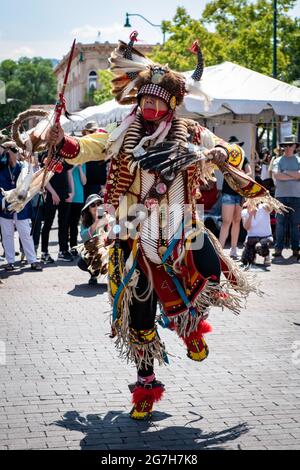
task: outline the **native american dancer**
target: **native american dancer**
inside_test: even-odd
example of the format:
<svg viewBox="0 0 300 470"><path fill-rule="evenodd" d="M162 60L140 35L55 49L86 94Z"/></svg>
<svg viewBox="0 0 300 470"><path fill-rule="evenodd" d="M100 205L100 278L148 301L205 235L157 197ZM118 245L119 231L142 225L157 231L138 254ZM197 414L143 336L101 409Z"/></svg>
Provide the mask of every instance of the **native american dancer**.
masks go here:
<svg viewBox="0 0 300 470"><path fill-rule="evenodd" d="M165 386L155 378L154 359L161 364L168 362L167 351L157 332L157 323L172 330L185 342L188 357L195 361L202 361L208 356L208 348L203 335L212 330L207 320L209 306L225 307L239 314L242 299L254 289L238 266L224 254L219 243L205 227L198 215L197 202L200 196L198 189L201 183L213 178L214 166L218 166L231 186L243 196L271 202L280 209L276 201L272 200L268 192L240 170L244 157L242 149L236 145L230 145L193 120L177 118L175 112L188 92L202 94L200 82L203 71L203 59L199 43L194 43L192 50L198 57L198 66L191 79L187 80L181 75L146 58L133 47L137 36L134 32L129 45L121 41L109 60L114 77L112 83L113 91L119 103L135 105L129 116L110 134L100 133L78 138L66 136L58 125L48 135L49 142L55 142L58 154L71 164L82 164L88 161L110 159L110 168L105 194L107 212L114 208L116 222L110 233L111 243L109 247L109 289L112 306L112 335L121 354L137 366L137 382L131 386L133 406L131 413L133 420L150 418L154 403L162 398ZM157 317L157 305L161 311Z"/></svg>

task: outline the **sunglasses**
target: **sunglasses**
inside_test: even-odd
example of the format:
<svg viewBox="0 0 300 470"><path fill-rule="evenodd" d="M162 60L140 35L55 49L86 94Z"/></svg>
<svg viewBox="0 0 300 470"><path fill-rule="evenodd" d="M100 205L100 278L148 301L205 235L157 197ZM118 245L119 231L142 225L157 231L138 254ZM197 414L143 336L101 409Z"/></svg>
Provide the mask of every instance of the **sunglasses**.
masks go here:
<svg viewBox="0 0 300 470"><path fill-rule="evenodd" d="M102 205L102 202L98 202L97 203L93 203L89 206L92 208L99 207Z"/></svg>

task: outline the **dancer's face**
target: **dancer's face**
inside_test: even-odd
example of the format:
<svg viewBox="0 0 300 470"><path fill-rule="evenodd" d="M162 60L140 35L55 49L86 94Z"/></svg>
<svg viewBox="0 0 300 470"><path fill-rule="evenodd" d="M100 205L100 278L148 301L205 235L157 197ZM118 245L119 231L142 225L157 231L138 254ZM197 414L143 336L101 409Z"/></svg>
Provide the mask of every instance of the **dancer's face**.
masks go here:
<svg viewBox="0 0 300 470"><path fill-rule="evenodd" d="M168 107L166 103L162 99L148 95L146 95L141 98L140 106L142 114L145 120L152 121L158 121L167 115L168 111Z"/></svg>

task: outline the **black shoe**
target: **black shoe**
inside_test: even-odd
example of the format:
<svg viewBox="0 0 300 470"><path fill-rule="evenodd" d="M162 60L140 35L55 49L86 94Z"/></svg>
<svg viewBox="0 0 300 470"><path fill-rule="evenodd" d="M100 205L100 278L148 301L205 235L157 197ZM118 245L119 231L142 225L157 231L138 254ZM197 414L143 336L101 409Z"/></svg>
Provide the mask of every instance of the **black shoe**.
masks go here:
<svg viewBox="0 0 300 470"><path fill-rule="evenodd" d="M77 257L79 256L78 252L76 248L72 248L70 251L70 252L73 257Z"/></svg>
<svg viewBox="0 0 300 470"><path fill-rule="evenodd" d="M23 253L21 253L21 257L20 262L22 266L25 266L27 263L25 256L25 254Z"/></svg>
<svg viewBox="0 0 300 470"><path fill-rule="evenodd" d="M58 260L67 262L71 262L73 261L73 257L70 252L66 251L67 252L59 252L58 256Z"/></svg>
<svg viewBox="0 0 300 470"><path fill-rule="evenodd" d="M16 269L13 263L11 263L6 266L5 267L5 271L10 272L15 270Z"/></svg>
<svg viewBox="0 0 300 470"><path fill-rule="evenodd" d="M89 285L96 285L98 284L98 280L96 276L91 276L90 280L89 281Z"/></svg>
<svg viewBox="0 0 300 470"><path fill-rule="evenodd" d="M54 259L47 253L42 253L41 256L41 262L43 262L45 264L52 264L54 263Z"/></svg>
<svg viewBox="0 0 300 470"><path fill-rule="evenodd" d="M37 271L41 271L43 270L41 264L37 262L33 263L31 265L31 270Z"/></svg>

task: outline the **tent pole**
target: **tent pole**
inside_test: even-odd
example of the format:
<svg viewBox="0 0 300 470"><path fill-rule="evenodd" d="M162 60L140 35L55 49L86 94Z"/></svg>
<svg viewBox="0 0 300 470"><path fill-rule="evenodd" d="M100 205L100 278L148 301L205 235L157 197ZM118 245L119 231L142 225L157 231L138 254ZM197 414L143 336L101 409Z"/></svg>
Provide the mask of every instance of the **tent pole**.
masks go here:
<svg viewBox="0 0 300 470"><path fill-rule="evenodd" d="M256 151L256 125L252 124L251 133L251 157L250 155L251 162L251 166L253 174L254 176L255 174L255 169Z"/></svg>

